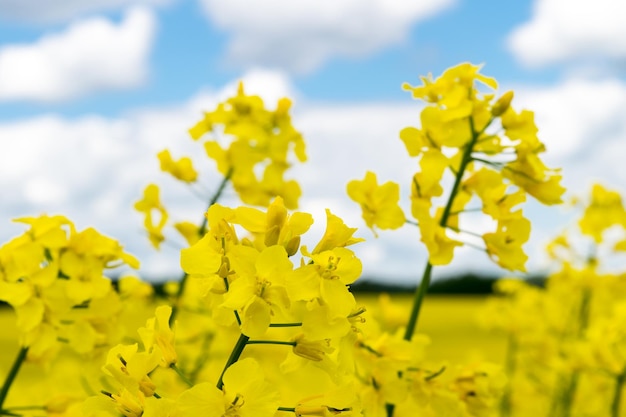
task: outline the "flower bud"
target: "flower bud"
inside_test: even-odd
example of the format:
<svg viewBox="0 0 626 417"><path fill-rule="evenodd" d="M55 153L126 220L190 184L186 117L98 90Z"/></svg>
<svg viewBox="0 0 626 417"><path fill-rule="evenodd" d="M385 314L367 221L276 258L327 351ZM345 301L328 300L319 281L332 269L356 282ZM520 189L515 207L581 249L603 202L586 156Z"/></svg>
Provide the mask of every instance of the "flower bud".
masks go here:
<svg viewBox="0 0 626 417"><path fill-rule="evenodd" d="M222 262L220 267L218 271L218 275L222 278L227 278L229 274L230 270L230 263L228 257L224 256L222 256Z"/></svg>
<svg viewBox="0 0 626 417"><path fill-rule="evenodd" d="M285 246L285 247L288 257L290 257L296 254L299 248L301 240L300 236L298 235L289 240Z"/></svg>
<svg viewBox="0 0 626 417"><path fill-rule="evenodd" d="M493 106L491 112L494 117L498 117L507 111L510 106L512 100L514 95L513 91L508 91L503 95L499 98Z"/></svg>
<svg viewBox="0 0 626 417"><path fill-rule="evenodd" d="M279 236L280 236L280 228L278 225L274 225L265 233L265 237L264 242L266 246L272 246L277 244Z"/></svg>
<svg viewBox="0 0 626 417"><path fill-rule="evenodd" d="M316 341L306 340L304 335L302 334L295 338L295 345L293 348L293 352L297 355L310 360L319 362L323 360L328 353L332 353L334 350L330 345L330 339L318 340Z"/></svg>

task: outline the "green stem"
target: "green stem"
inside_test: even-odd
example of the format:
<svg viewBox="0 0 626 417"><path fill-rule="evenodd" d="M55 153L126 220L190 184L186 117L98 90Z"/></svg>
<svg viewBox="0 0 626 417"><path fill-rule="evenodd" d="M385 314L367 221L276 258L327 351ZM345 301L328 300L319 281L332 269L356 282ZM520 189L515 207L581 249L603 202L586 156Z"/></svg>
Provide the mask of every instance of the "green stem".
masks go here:
<svg viewBox="0 0 626 417"><path fill-rule="evenodd" d="M184 382L191 387L194 385L192 381L173 363L171 365L170 363L170 368L175 371L178 375L183 381Z"/></svg>
<svg viewBox="0 0 626 417"><path fill-rule="evenodd" d="M564 388L560 394L561 414L562 417L570 417L575 400L577 390L580 377L580 370L574 370L564 382ZM588 326L590 314L591 298L592 294L590 290L586 289L582 294L578 314L578 318L577 322L579 325L575 332L574 336L579 340L583 337L584 333Z"/></svg>
<svg viewBox="0 0 626 417"><path fill-rule="evenodd" d="M221 196L227 184L231 178L233 173L233 168L231 167L226 174L219 185L217 190L210 201L208 205L209 208L217 202ZM202 237L206 233L206 229L208 221L208 219L205 215L199 229L199 236Z"/></svg>
<svg viewBox="0 0 626 417"><path fill-rule="evenodd" d="M455 180L447 202L441 217L439 225L444 228L447 227L447 222L452 212L452 208L454 200L457 194L466 168L472 160L472 150L476 143L478 138L491 123L491 119L480 132L475 130L473 118L470 116L469 121L471 133L471 138L465 149L458 171L455 172ZM404 340L410 341L414 334L423 301L430 285L433 265L429 261L426 265L420 282L417 288L414 296L412 308L404 335ZM385 405L387 416L392 417L394 413L395 405L389 403Z"/></svg>
<svg viewBox="0 0 626 417"><path fill-rule="evenodd" d="M0 410L1 410L10 388L12 385L19 371L21 366L25 360L27 356L28 351L28 347L22 347L18 353L1 389L0 390Z"/></svg>
<svg viewBox="0 0 626 417"><path fill-rule="evenodd" d="M590 314L591 298L591 291L588 289L583 291L581 302L579 316L579 321L580 325L578 331L577 338L581 340L588 326ZM566 409L565 416L570 417L572 407L577 389L580 376L580 371L575 371L572 376L566 397Z"/></svg>
<svg viewBox="0 0 626 417"><path fill-rule="evenodd" d="M616 377L615 385L613 397L611 405L611 417L619 417L620 411L623 387L626 380L626 369L624 369L621 374Z"/></svg>
<svg viewBox="0 0 626 417"><path fill-rule="evenodd" d="M432 264L428 262L424 270L421 281L415 293L412 308L406 330L405 329L404 339L408 341L412 339L417 323L421 306L431 280Z"/></svg>
<svg viewBox="0 0 626 417"><path fill-rule="evenodd" d="M444 209L439 223L441 227L447 227L447 222L451 213L454 200L458 192L465 171L467 167L472 160L472 150L478 138L484 129L477 133L471 116L469 120L472 136L470 141L466 146L453 186ZM428 290L430 284L433 266L429 261L426 265L420 283L415 292L412 309L410 314L408 323L404 335L404 339L408 341L412 339L417 323L423 300ZM492 122L490 121L485 128Z"/></svg>
<svg viewBox="0 0 626 417"><path fill-rule="evenodd" d="M246 344L250 345L251 344L266 344L281 345L296 346L296 342L279 341L269 340L248 340Z"/></svg>
<svg viewBox="0 0 626 417"><path fill-rule="evenodd" d="M291 407L279 407L278 406L277 411L291 412L295 412L296 411L295 408Z"/></svg>
<svg viewBox="0 0 626 417"><path fill-rule="evenodd" d="M184 293L184 291L188 276L185 272L179 280L180 283L177 292L175 300L172 307L172 312L169 321L171 327L174 323L179 310L180 301ZM228 182L231 179L233 172L232 166L223 178L217 190L209 202L207 210L219 200ZM204 215L198 230L198 235L201 239L206 232L207 228L208 218Z"/></svg>
<svg viewBox="0 0 626 417"><path fill-rule="evenodd" d="M5 411L17 411L36 410L44 410L47 408L44 406L38 405L40 406L22 406L10 407L4 410Z"/></svg>
<svg viewBox="0 0 626 417"><path fill-rule="evenodd" d="M513 335L510 335L508 339L505 367L506 375L509 380L502 397L500 405L500 417L508 417L511 415L512 405L512 396L511 381L514 375L516 367L517 344Z"/></svg>
<svg viewBox="0 0 626 417"><path fill-rule="evenodd" d="M298 327L302 326L302 323L300 322L295 322L293 323L272 323L271 322L270 327L278 327L276 328L283 327Z"/></svg>
<svg viewBox="0 0 626 417"><path fill-rule="evenodd" d="M444 226L447 228L457 233L466 234L474 237L483 238L483 234L467 230L466 230L451 226Z"/></svg>
<svg viewBox="0 0 626 417"><path fill-rule="evenodd" d="M233 363L237 362L250 338L244 334L240 334L239 338L236 343L230 355L217 383L217 388L221 390L223 387L223 377L226 371Z"/></svg>

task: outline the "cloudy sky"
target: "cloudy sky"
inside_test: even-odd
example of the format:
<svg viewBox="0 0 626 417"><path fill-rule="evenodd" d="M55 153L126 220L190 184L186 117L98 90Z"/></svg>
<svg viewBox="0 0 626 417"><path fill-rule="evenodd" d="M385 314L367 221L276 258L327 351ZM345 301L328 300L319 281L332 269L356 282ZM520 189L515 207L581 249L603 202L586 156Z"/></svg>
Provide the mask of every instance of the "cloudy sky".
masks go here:
<svg viewBox="0 0 626 417"><path fill-rule="evenodd" d="M307 141L309 162L293 171L304 191L300 209L313 213L317 221L308 239L314 244L324 230L326 206L344 218L368 241L356 248L364 263L364 275L408 283L420 274L426 258L416 231L410 227L394 232L382 232L377 240L363 225L358 207L344 195L347 181L363 177L367 169L376 171L380 179L401 182L404 203L408 202L409 182L417 164L408 158L398 137L399 129L418 123L421 106L399 87L404 82L418 84L420 75L440 72L463 61L485 64L483 72L498 79L503 90L515 89L514 107L534 109L549 166L562 167L566 185L573 194L586 193L595 180L624 192L626 184L626 38L626 4L620 0L524 0L509 2L457 0L347 0L322 2L315 0L220 1L216 0L0 0L0 238L3 242L23 230L10 219L25 215L66 213L81 228L92 226L118 239L143 261L141 273L151 278L178 274L176 241L156 252L150 248L141 227L142 217L131 208L148 182L159 182L173 219L201 219L205 203L197 196L208 196L220 181L200 147L189 139L187 131L203 114L235 91L238 80L244 79L247 91L261 95L272 108L279 96L294 98L294 122ZM572 212L560 207L545 208L530 202L524 210L535 224L527 251L533 259L528 266L532 273L548 268L542 249L548 238L572 222ZM201 184L189 190L158 171L156 153L167 147L177 157L192 153L202 174ZM458 251L454 264L437 272L441 276L464 271L500 273L482 253L466 248ZM489 224L478 217L468 228L479 231ZM235 201L231 191L224 202Z"/></svg>

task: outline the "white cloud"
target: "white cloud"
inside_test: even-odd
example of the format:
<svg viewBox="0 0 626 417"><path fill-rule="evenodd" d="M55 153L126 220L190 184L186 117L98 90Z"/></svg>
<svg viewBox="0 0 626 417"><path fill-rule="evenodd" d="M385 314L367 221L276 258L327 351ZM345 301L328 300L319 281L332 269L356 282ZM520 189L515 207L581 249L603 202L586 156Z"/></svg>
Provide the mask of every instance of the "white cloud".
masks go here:
<svg viewBox="0 0 626 417"><path fill-rule="evenodd" d="M623 61L626 59L626 26L623 21L626 14L626 3L621 0L535 0L532 18L512 32L508 40L509 47L519 60L530 66L538 66L576 59L603 59Z"/></svg>
<svg viewBox="0 0 626 417"><path fill-rule="evenodd" d="M103 18L92 18L72 24L63 32L44 36L33 44L7 45L0 48L0 100L62 101L84 96L91 93L104 90L133 88L145 82L148 75L148 61L153 41L155 29L155 19L151 11L141 8L134 8L127 12L122 22L118 26Z"/></svg>
<svg viewBox="0 0 626 417"><path fill-rule="evenodd" d="M36 0L2 0L0 3L0 19L15 20L26 22L34 22L38 23L66 21L89 13L113 10L118 10L137 5L163 5L171 2L171 0L63 0L46 1Z"/></svg>
<svg viewBox="0 0 626 417"><path fill-rule="evenodd" d="M0 215L3 225L0 229L0 243L23 231L22 225L9 224L9 219L26 215L53 214L66 214L81 228L95 226L104 233L119 239L145 262L142 271L151 276L178 272L178 251L166 246L158 253L151 249L143 232L141 215L133 211L132 204L140 198L143 189L149 182L157 182L162 185L163 199L176 219L201 219L206 202L198 199L186 188L159 171L156 153L167 147L176 159L185 154L195 155L198 169L205 174L202 178L204 187L196 187L197 192L207 194L220 181L213 163L206 158L201 144L191 140L186 130L202 117L202 111L214 108L219 101L236 93L237 81L218 91L206 91L191 98L188 102L169 108L138 109L118 118L105 118L97 116L83 116L74 120L54 115L45 115L17 121L0 123L0 136L3 140L0 156L0 190L6 197L0 206ZM282 74L256 71L243 76L248 93L263 95L271 108L278 95L295 95L287 79Z"/></svg>
<svg viewBox="0 0 626 417"><path fill-rule="evenodd" d="M227 50L229 61L239 65L259 65L282 68L299 72L312 71L330 59L337 56L357 57L369 54L388 46L402 42L408 35L413 24L442 11L453 4L454 0L432 0L412 2L401 0L344 0L337 2L322 2L314 0L272 0L260 2L241 0L222 1L216 0L202 0L205 12L212 23L232 35Z"/></svg>
<svg viewBox="0 0 626 417"><path fill-rule="evenodd" d="M571 78L555 86L542 88L521 86L514 89L516 93L514 104L517 109L528 108L535 112L536 122L540 129L539 135L548 149L546 156L555 161L578 156L589 151L591 147L596 147L609 136L609 132L622 124L623 110L626 106L626 84L616 79L607 79L599 81Z"/></svg>
<svg viewBox="0 0 626 417"><path fill-rule="evenodd" d="M523 86L516 86L516 98L513 103L516 109L526 108L534 111L540 139L546 144L547 151L542 157L550 167L562 169L563 183L569 196L585 197L589 194L592 183L599 182L612 189L616 189L626 197L626 172L623 168L623 158L626 153L626 120L623 116L623 110L626 106L626 83L616 79L597 81L581 79L570 79L556 85L542 88ZM544 207L532 201L525 210L534 225L527 253L532 257L528 267L532 270L546 269L548 262L543 250L548 241L567 225L571 225L579 214L564 207Z"/></svg>
<svg viewBox="0 0 626 417"><path fill-rule="evenodd" d="M219 182L212 162L207 160L200 144L189 139L187 129L220 100L234 93L237 83L233 82L221 89L202 92L184 103L168 108L139 109L114 119L91 116L71 120L51 115L0 124L0 137L6 138L0 158L0 189L3 195L12 197L0 204L0 217L5 224L0 229L0 242L22 231L22 225L7 225L7 219L23 215L63 213L75 220L80 228L92 225L118 239L143 260L142 272L147 276L177 275L179 260L177 250L166 246L158 253L150 248L141 228L142 218L131 209L146 184L157 181L162 187L163 199L175 220L200 218L207 203L157 169L156 153L167 146L175 157L192 154L201 173L202 186L194 189L208 196ZM313 246L325 229L325 207L343 218L349 226L359 227L358 235L368 241L353 247L363 261L365 275L405 281L415 280L421 272L426 255L417 230L408 227L398 231L383 231L377 240L364 226L358 206L346 197L345 188L349 179L362 179L367 169L377 172L379 182L393 180L400 183L403 206L408 207L409 180L418 167L406 154L397 133L403 126L418 125L421 105L407 97L406 103L334 104L312 103L297 94L284 74L256 70L244 76L246 91L264 96L270 108L278 96L295 96L294 124L305 136L309 158L306 164L294 168L290 175L300 180L303 191L300 210L312 213L316 222L303 243ZM618 80L602 82L571 80L560 85L543 89L518 87L514 106L535 109L541 138L548 144L547 160L550 166L563 167L566 185L577 194L588 192L591 180L601 180L611 187L626 192L626 174L621 160L626 153L626 122L620 112L626 102L626 85ZM548 238L560 230L571 217L557 207L547 208L532 202L524 210L533 222L532 241L525 247L529 254L537 255ZM485 255L464 247L450 267L435 269L439 276L458 272L498 272ZM473 217L466 229L481 232L489 222ZM545 259L534 258L529 265L530 272L543 268ZM224 203L236 203L230 190Z"/></svg>

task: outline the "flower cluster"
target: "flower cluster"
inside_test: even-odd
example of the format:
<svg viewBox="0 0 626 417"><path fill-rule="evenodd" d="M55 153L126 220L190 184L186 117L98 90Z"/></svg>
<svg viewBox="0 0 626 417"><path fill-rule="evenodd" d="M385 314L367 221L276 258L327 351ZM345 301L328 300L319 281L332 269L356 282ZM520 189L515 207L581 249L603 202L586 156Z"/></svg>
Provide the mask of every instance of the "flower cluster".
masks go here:
<svg viewBox="0 0 626 417"><path fill-rule="evenodd" d="M406 127L399 136L419 168L409 183L408 210L400 208L400 185L389 182L380 185L373 171L347 185L347 194L361 206L366 224L373 229L396 229L407 223L417 226L430 255L410 313L398 319L399 307L384 298L379 308L365 308L350 290L364 268L351 246L364 241L339 217L326 209L326 232L316 238L309 237L314 217L296 210L301 186L283 176L295 159L306 161L304 140L291 124L289 99L281 99L274 111L267 110L259 97L246 95L241 84L236 96L217 106L189 131L194 140L204 139L205 154L215 161L222 179L199 224L186 221L173 225L188 243L180 252L181 281L164 286L166 297L152 300L152 287L135 278L120 279L114 286L104 274L107 269L125 265L137 268L138 262L115 241L90 228L80 232L63 216L17 219L30 229L0 248L0 299L15 308L21 348L0 389L0 414L11 416L157 417L412 416L488 417L513 415L523 395L553 392L553 415L564 417L581 402L575 394L583 387L583 376L604 372L603 378L621 389L626 378L625 334L626 312L615 296L626 290L618 277L599 270L598 253L590 254L581 266L568 261L543 290L508 281L499 285L508 296L493 303L492 325L508 331L513 352L505 367L480 361L455 365L430 361L427 352L429 337L415 330L433 266L448 264L467 235L481 238L481 248L502 267L524 271L526 256L521 248L530 235L530 224L519 207L529 194L544 204L559 204L563 192L558 171L547 168L539 157L544 150L530 111L517 112L511 107L512 91L496 98L497 83L470 64L460 64L436 79L424 78L421 87L404 86L427 104L420 115L421 127ZM626 216L619 195L596 186L579 228L599 246L626 224ZM134 208L142 213L150 242L157 248L166 239L164 229L169 219L158 185L149 184ZM175 159L166 149L158 154L161 169L189 186L201 178L190 157ZM14 383L23 362L39 361L52 371L33 387ZM493 221L493 230L481 234L464 229L471 211L481 211ZM244 204L233 208L217 202L229 183ZM562 236L550 249L556 257L573 256L571 241ZM611 247L615 252L626 248L626 240L620 236ZM606 406L605 394L584 407Z"/></svg>
<svg viewBox="0 0 626 417"><path fill-rule="evenodd" d="M112 287L111 281L103 275L105 270L124 264L137 268L140 264L133 256L125 252L118 242L101 234L92 228L78 232L72 222L62 216L44 216L22 218L15 220L30 226L26 232L0 247L0 300L7 302L15 309L21 345L28 350L31 359L47 357L59 349L59 342L65 342L78 352L89 352L99 345L106 344L114 331L115 320L106 321L116 315L120 307L119 297Z"/></svg>
<svg viewBox="0 0 626 417"><path fill-rule="evenodd" d="M611 258L619 257L626 237L626 212L619 194L595 184L575 230L563 233L550 243L548 251L560 268L549 276L544 289L518 280L502 280L496 286L502 297L492 299L484 314L484 323L490 327L505 332L509 340L508 364L507 369L511 382L503 406L504 416L521 416L530 414L561 417L579 415L619 415L621 393L626 376L626 333L623 327L626 309L623 299L626 292L623 269L610 271ZM533 404L526 404L529 396L534 397Z"/></svg>
<svg viewBox="0 0 626 417"><path fill-rule="evenodd" d="M237 95L220 104L211 112L205 112L204 118L189 130L192 139L197 141L203 137L209 137L203 144L207 157L215 161L218 171L223 177L217 193L209 204L215 203L229 181L243 203L266 207L274 197L281 196L288 208L295 209L302 191L296 180L285 180L284 175L292 164L291 152L300 163L306 161L305 145L302 137L292 124L290 113L291 101L286 98L279 100L275 111L267 110L261 97L245 95L242 82L240 83ZM145 188L143 198L135 203L135 209L144 215L144 225L151 243L157 250L165 238L163 231L168 221L168 213L160 198L160 190L156 184L150 184ZM178 160L173 159L168 149L157 154L161 170L188 185L197 182L198 174L190 157L183 157ZM172 225L190 246L204 235L206 223L198 225L188 221L180 221Z"/></svg>
<svg viewBox="0 0 626 417"><path fill-rule="evenodd" d="M413 177L411 183L411 215L418 222L422 241L428 249L430 265L445 265L452 261L455 248L464 244L457 236L475 235L476 231L468 231L460 226L460 218L470 202L478 198L483 212L497 224L494 231L482 233L482 240L488 255L503 268L524 271L527 258L521 247L529 239L530 223L517 206L525 201L527 193L545 204L558 204L565 189L559 185L561 177L557 172L546 167L539 156L546 149L538 138L532 111L517 112L510 106L514 94L509 91L496 100L492 92L484 93L477 87L479 82L489 91L497 88L496 81L479 73L480 67L466 63L447 70L438 79L422 78L423 85L415 87L405 84L404 88L412 92L414 98L424 100L427 104L420 116L421 128L407 127L399 133L409 155L418 159L419 170ZM399 185L390 182L378 187L375 174L369 171L363 181L353 181L348 184L348 195L362 206L363 216L368 226L384 229L397 229L405 223L405 216L399 205ZM438 199L444 195L443 182L447 173L453 178L453 186L443 205L437 205Z"/></svg>
<svg viewBox="0 0 626 417"><path fill-rule="evenodd" d="M296 180L284 180L284 174L290 166L288 156L291 150L300 162L306 161L304 140L298 131L293 127L289 113L291 102L287 97L279 100L276 110L272 111L266 109L261 98L257 96L249 96L244 93L243 84L240 82L237 95L220 104L214 111L205 113L204 118L189 130L193 139L197 140L208 134L210 138L204 144L207 155L216 162L218 171L225 176L230 176L234 188L243 202L254 205L267 206L274 196L282 196L287 207L295 209L301 192ZM220 140L219 133L226 135L231 139L226 141ZM221 133L216 129L221 127Z"/></svg>

